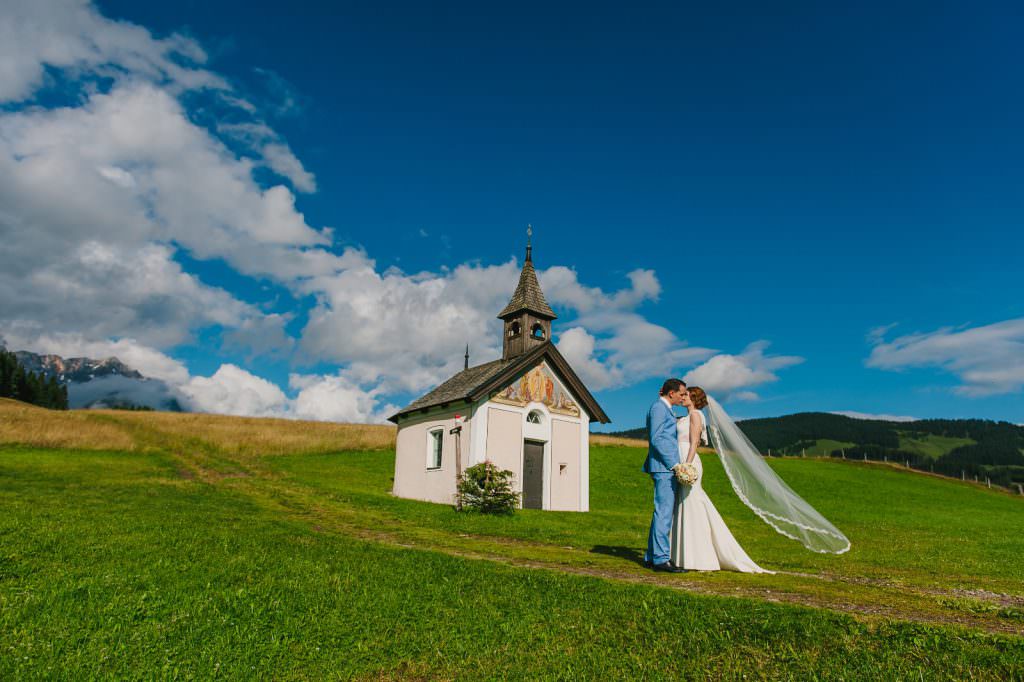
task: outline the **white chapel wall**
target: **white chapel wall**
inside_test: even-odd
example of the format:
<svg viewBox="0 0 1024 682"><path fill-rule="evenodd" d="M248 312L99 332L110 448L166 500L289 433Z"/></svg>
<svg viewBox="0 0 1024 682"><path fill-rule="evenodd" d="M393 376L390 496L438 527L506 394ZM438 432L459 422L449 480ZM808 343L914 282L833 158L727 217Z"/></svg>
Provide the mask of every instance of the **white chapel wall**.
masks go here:
<svg viewBox="0 0 1024 682"><path fill-rule="evenodd" d="M456 436L449 433L455 426L455 414L466 416L466 410L452 410L406 419L399 427L396 440L396 461L393 494L399 497L449 504L453 503L456 490L455 449ZM438 428L443 429L442 453L442 468L428 470L428 432ZM472 439L472 420L467 417L463 424L461 436L462 469L469 467L469 456Z"/></svg>
<svg viewBox="0 0 1024 682"><path fill-rule="evenodd" d="M522 430L523 416L521 411L492 406L488 406L486 410L487 418L487 431L485 457L500 468L512 471L514 475L517 490L521 490L522 480L522 462L523 440Z"/></svg>
<svg viewBox="0 0 1024 682"><path fill-rule="evenodd" d="M580 479L581 467L580 448L581 444L580 433L581 424L577 421L568 421L552 417L551 428L550 468L548 477L550 489L550 509L561 511L580 511Z"/></svg>

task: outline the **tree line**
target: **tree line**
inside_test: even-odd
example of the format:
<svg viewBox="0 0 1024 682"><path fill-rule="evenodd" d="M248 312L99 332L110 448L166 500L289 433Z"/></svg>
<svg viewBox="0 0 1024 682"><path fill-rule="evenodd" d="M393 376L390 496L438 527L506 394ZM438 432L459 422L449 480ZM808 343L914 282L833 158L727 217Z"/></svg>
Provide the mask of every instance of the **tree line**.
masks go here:
<svg viewBox="0 0 1024 682"><path fill-rule="evenodd" d="M1024 481L1024 428L1008 422L976 419L929 419L910 422L891 422L879 420L862 420L825 413L807 413L777 418L746 420L740 427L761 450L781 454L800 454L803 448L811 448L820 438L855 443L853 447L832 450L831 456L902 463L913 468L959 478L969 478L1011 488ZM936 458L900 449L900 438L923 439L930 435L968 439L976 442L959 446Z"/></svg>
<svg viewBox="0 0 1024 682"><path fill-rule="evenodd" d="M18 361L15 353L0 349L0 397L11 398L42 407L63 410L68 409L68 395L67 386L61 383L54 374L47 378L44 372L33 372L25 369Z"/></svg>

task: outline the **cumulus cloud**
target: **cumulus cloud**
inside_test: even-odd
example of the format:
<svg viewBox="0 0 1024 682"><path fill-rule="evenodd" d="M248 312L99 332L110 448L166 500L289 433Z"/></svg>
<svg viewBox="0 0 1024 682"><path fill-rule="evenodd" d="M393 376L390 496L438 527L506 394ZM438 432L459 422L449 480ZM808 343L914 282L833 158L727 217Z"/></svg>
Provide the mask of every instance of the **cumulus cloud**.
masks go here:
<svg viewBox="0 0 1024 682"><path fill-rule="evenodd" d="M593 390L599 390L620 383L623 379L621 372L602 363L595 356L596 338L583 327L573 327L562 332L559 336L557 344L558 349L585 383Z"/></svg>
<svg viewBox="0 0 1024 682"><path fill-rule="evenodd" d="M223 79L201 67L207 60L206 52L192 39L176 34L157 40L146 29L134 24L109 20L100 15L88 0L7 0L0 22L0 101L20 101L28 98L45 83L47 67L67 70L82 76L99 76L118 79L135 76L145 77L175 90L204 88L227 89L228 85Z"/></svg>
<svg viewBox="0 0 1024 682"><path fill-rule="evenodd" d="M330 275L311 277L301 285L301 290L318 298L301 336L300 349L305 357L348 364L350 376L361 383L380 382L392 391L420 391L461 369L462 351L466 343L472 343L474 358L490 360L500 354L500 323L495 318L515 285L518 269L513 261L497 266L461 265L448 272L407 275L394 269L380 272L375 262L362 252L349 252L349 266Z"/></svg>
<svg viewBox="0 0 1024 682"><path fill-rule="evenodd" d="M954 328L948 327L929 332L909 334L886 340L888 327L873 336L874 347L865 364L870 367L896 371L911 368L934 367L955 375L962 383L954 390L965 396L978 397L1011 393L1024 389L1024 317L982 326Z"/></svg>
<svg viewBox="0 0 1024 682"><path fill-rule="evenodd" d="M324 421L357 422L384 422L388 416L398 411L399 407L392 404L380 404L383 388L379 387L367 391L340 373L332 376L291 374L289 378L289 386L299 392L291 404L292 413L296 418Z"/></svg>
<svg viewBox="0 0 1024 682"><path fill-rule="evenodd" d="M41 256L25 254L23 258L0 256L0 307L4 312L4 327L11 333L27 336L53 334L78 334L93 340L129 336L155 346L172 346L191 340L191 330L211 325L220 325L227 328L258 324L268 331L273 327L282 328L285 320L266 315L256 307L240 301L224 290L205 285L174 261L169 247L154 243L132 246L86 241L66 251ZM261 342L277 338L269 334Z"/></svg>
<svg viewBox="0 0 1024 682"><path fill-rule="evenodd" d="M288 387L296 393L291 398L275 384L231 363L223 365L210 377L195 376L176 388L184 397L184 403L190 410L222 414L357 423L382 423L399 408L381 400L382 392L380 388L365 390L342 374L330 375L290 374Z"/></svg>
<svg viewBox="0 0 1024 682"><path fill-rule="evenodd" d="M558 348L594 390L621 387L654 377L678 374L680 370L714 354L713 349L691 346L667 328L649 321L635 309L645 302L657 300L661 292L661 285L653 271L641 269L628 273L629 286L611 293L581 284L575 271L557 265L540 274L541 283L551 303L571 308L576 314L573 326L559 335Z"/></svg>
<svg viewBox="0 0 1024 682"><path fill-rule="evenodd" d="M262 152L268 166L278 174L290 180L297 190L308 193L316 191L316 183L314 175L307 171L299 160L288 146L280 143L272 143L264 146Z"/></svg>
<svg viewBox="0 0 1024 682"><path fill-rule="evenodd" d="M277 416L284 412L287 404L287 397L277 385L232 364L223 364L211 377L192 377L181 389L188 396L191 406L197 411L234 415L263 416Z"/></svg>
<svg viewBox="0 0 1024 682"><path fill-rule="evenodd" d="M269 315L184 271L175 259L179 250L199 259L222 258L240 273L287 282L311 272L333 272L345 262L325 249L332 241L330 230L310 227L295 206L295 197L285 185L261 187L252 176L256 164L269 165L303 191L315 190L315 181L279 136L257 117L247 122L268 158L251 159L237 154L212 132L194 123L184 105L183 92L202 90L230 95L230 84L205 68L206 55L197 43L177 34L158 40L142 27L103 18L90 3L70 0L31 1L7 6L0 18L0 100L19 103L47 85L46 69L61 71L82 87L75 103L57 107L9 106L0 112L0 236L0 307L4 328L26 334L79 332L93 340L126 336L160 348L189 341L194 330L216 325L226 330L229 342L255 352L284 353L294 342L283 334L284 317ZM245 101L232 94L236 109Z"/></svg>
<svg viewBox="0 0 1024 682"><path fill-rule="evenodd" d="M265 123L260 121L244 121L242 122L217 122L216 130L228 140L234 141L261 160L263 164L282 177L288 179L296 190L305 193L315 192L317 188L315 176L306 169L291 149L277 133Z"/></svg>
<svg viewBox="0 0 1024 682"><path fill-rule="evenodd" d="M520 266L514 260L498 265L464 264L440 273L405 274L393 268L381 273L368 255L351 253L348 267L329 276L312 277L301 284L304 291L318 298L299 345L306 356L348 364L349 375L360 383L379 382L392 391L416 392L430 387L461 369L463 347L470 342L475 361L486 361L501 356L501 324L494 316L506 304L519 276ZM634 307L656 296L661 287L652 271L629 273L629 286L610 292L580 284L576 271L557 265L538 274L548 300L570 318L570 327L557 338L559 347L595 390L634 383L689 365L712 354L710 350L687 345L666 328L647 321Z"/></svg>
<svg viewBox="0 0 1024 682"><path fill-rule="evenodd" d="M689 385L698 385L710 393L720 395L725 399L738 400L756 400L759 395L748 389L779 380L776 371L803 362L803 358L795 356L772 356L765 353L769 343L763 340L752 343L739 355L721 354L713 356L706 362L688 372L683 379Z"/></svg>

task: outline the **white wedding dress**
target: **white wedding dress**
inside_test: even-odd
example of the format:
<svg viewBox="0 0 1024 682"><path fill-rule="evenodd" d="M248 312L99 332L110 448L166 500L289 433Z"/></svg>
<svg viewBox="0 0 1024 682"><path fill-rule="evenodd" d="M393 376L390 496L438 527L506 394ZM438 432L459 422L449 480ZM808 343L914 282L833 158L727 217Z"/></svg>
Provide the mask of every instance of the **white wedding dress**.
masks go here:
<svg viewBox="0 0 1024 682"><path fill-rule="evenodd" d="M702 487L703 470L700 456L696 454L692 463L698 471L698 480L691 486L680 485L675 505L670 541L671 549L670 560L673 565L687 569L703 571L726 570L751 573L774 573L760 567L750 559L733 536ZM690 419L699 419L703 443L707 444L707 434L702 412L691 408L688 416L681 418L677 424L680 461L685 463L690 447Z"/></svg>

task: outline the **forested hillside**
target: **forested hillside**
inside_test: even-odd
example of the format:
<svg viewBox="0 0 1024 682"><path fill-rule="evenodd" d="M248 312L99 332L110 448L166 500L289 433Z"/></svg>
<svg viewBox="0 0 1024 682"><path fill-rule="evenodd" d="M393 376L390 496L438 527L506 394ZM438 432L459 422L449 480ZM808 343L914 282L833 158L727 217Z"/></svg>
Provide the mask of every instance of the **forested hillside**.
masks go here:
<svg viewBox="0 0 1024 682"><path fill-rule="evenodd" d="M988 478L995 484L1008 486L1024 482L1024 427L1009 423L975 419L963 420L932 419L907 422L856 419L829 413L801 413L780 417L745 420L739 423L744 432L763 454L784 455L828 455L841 457L896 461L921 469L953 476ZM636 438L647 438L644 428L614 434Z"/></svg>
<svg viewBox="0 0 1024 682"><path fill-rule="evenodd" d="M12 398L43 407L54 409L67 409L68 405L67 387L54 376L47 377L42 371L38 373L26 370L19 362L15 353L0 349L0 397Z"/></svg>

